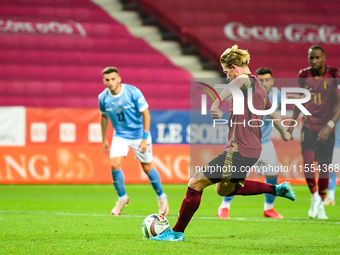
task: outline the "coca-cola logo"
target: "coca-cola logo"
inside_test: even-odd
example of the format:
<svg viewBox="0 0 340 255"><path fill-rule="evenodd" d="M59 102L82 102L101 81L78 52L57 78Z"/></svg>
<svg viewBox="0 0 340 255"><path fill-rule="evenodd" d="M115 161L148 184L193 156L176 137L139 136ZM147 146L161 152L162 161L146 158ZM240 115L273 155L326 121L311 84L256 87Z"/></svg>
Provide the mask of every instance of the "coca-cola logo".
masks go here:
<svg viewBox="0 0 340 255"><path fill-rule="evenodd" d="M337 31L337 26L320 25L322 26L307 24L290 24L284 27L274 26L247 26L239 22L230 22L224 26L224 33L226 37L234 41L260 41L275 42L286 41L296 43L315 43L336 44L340 44L340 31Z"/></svg>

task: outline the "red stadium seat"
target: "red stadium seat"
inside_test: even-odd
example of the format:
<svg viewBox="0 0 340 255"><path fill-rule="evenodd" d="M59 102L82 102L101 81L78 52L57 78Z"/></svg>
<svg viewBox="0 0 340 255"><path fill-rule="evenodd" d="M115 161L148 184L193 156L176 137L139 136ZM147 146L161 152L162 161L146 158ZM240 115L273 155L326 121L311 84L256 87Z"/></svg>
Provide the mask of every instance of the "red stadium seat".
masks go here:
<svg viewBox="0 0 340 255"><path fill-rule="evenodd" d="M251 57L250 66L252 70L265 66L271 68L276 77L297 77L299 70L308 66L307 55L308 48L314 44L319 44L324 47L327 58L327 65L339 67L338 55L338 49L340 42L340 28L336 27L338 25L340 5L340 1L292 0L283 1L279 0L268 1L264 0L226 1L214 0L185 0L181 1L163 0L131 0L139 3L143 12L156 17L162 25L177 34L184 43L195 45L203 56L219 64L219 57L225 49L235 44L250 51Z"/></svg>
<svg viewBox="0 0 340 255"><path fill-rule="evenodd" d="M118 66L123 82L137 86L146 97L151 109L189 109L189 87L191 75L187 71L173 65L167 57L150 47L144 40L135 38L130 33L123 25L113 19L103 10L89 0L62 0L58 1L44 0L5 0L1 2L0 15L3 22L0 31L0 106L19 105L33 107L98 107L97 96L104 88L101 72L106 66Z"/></svg>

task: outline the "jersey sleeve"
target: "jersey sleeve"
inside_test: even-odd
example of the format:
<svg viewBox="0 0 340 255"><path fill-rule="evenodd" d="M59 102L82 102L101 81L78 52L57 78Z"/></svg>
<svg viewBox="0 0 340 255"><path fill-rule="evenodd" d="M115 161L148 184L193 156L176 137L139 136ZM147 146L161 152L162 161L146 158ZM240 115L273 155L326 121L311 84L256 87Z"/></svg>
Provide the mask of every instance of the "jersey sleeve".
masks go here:
<svg viewBox="0 0 340 255"><path fill-rule="evenodd" d="M134 97L135 103L136 106L139 111L140 112L141 112L145 111L148 107L149 106L148 103L147 103L145 98L139 89L136 89L134 93Z"/></svg>
<svg viewBox="0 0 340 255"><path fill-rule="evenodd" d="M99 106L99 110L101 114L107 114L105 108L104 101L103 103L103 98L100 94L98 97Z"/></svg>

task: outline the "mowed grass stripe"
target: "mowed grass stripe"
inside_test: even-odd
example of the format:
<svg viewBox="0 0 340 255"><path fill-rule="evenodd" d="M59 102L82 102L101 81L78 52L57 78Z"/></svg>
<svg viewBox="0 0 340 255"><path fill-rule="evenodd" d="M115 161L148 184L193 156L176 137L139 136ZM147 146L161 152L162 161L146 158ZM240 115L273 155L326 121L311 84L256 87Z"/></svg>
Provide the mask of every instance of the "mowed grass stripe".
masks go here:
<svg viewBox="0 0 340 255"><path fill-rule="evenodd" d="M308 220L292 219L282 219L278 220L272 219L263 219L255 217L246 217L248 218L240 217L237 217L233 218L227 220L229 221L241 221L266 222L271 221L281 223L288 223L286 222L298 223L331 224L340 224L340 220L338 221L334 221L335 219L332 219L333 221L317 220L312 219ZM75 216L98 217L113 217L113 216L106 214L95 214L79 213L57 212L51 212L31 211L0 211L0 213L5 214L33 214L54 215ZM216 217L193 217L193 219L198 220L223 220ZM117 217L130 218L144 218L147 216L143 215L121 215ZM178 217L172 216L165 216L170 219L174 219Z"/></svg>

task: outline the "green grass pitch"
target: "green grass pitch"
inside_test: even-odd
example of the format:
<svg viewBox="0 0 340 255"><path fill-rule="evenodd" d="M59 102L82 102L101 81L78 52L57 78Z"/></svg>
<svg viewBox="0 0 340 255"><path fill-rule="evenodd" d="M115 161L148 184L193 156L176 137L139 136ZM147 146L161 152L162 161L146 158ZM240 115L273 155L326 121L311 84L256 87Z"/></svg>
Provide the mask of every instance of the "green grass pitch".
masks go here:
<svg viewBox="0 0 340 255"><path fill-rule="evenodd" d="M308 219L307 214L310 204L311 197L306 186L294 186L297 197L295 202L277 197L275 206L278 212L284 216L284 220L277 220L267 219L262 216L264 199L264 195L243 197L239 196L233 200L229 220L218 219L216 215L217 209L221 202L221 198L215 192L214 187L207 188L203 194L201 205L185 232L186 242L154 242L144 238L141 228L144 217L152 213L158 213L157 200L151 185L127 185L126 189L131 201L129 206L125 207L121 216L115 217L109 215L117 197L111 185L0 185L0 254L340 254L340 199L334 207L325 207L329 220ZM175 223L181 203L186 191L186 185L164 185L164 190L168 195L170 207L170 212L167 217L172 227ZM340 196L339 191L336 198Z"/></svg>

